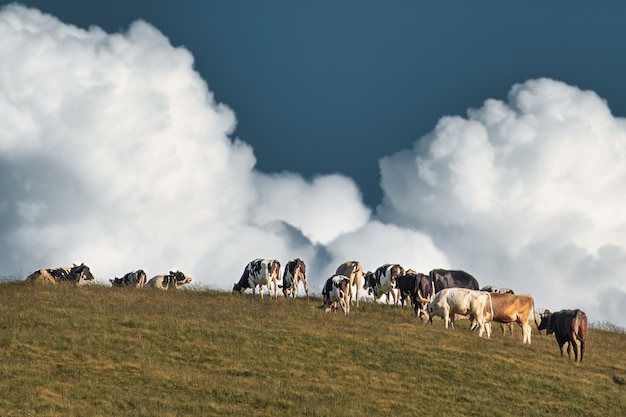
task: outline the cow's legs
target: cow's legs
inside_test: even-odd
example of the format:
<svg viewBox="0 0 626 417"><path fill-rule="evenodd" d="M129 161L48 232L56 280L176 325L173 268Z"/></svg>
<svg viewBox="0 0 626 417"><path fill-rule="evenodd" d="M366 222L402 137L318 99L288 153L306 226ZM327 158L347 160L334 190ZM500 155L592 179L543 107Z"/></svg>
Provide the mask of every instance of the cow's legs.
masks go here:
<svg viewBox="0 0 626 417"><path fill-rule="evenodd" d="M522 327L523 340L523 344L526 343L531 344L531 337L532 329L529 323L527 321Z"/></svg>
<svg viewBox="0 0 626 417"><path fill-rule="evenodd" d="M446 330L449 326L450 318L450 314L448 310L445 310L444 313L444 317L443 317ZM453 326L453 323L452 324Z"/></svg>
<svg viewBox="0 0 626 417"><path fill-rule="evenodd" d="M578 337L574 340L578 340L580 343L580 360L578 361L582 362L585 348L585 341L582 336L579 339Z"/></svg>

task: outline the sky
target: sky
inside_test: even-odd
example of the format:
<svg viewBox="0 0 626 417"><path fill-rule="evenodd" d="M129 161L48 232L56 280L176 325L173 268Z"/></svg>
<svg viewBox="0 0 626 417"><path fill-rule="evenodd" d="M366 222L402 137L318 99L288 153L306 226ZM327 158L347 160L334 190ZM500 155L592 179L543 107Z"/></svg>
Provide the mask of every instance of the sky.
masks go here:
<svg viewBox="0 0 626 417"><path fill-rule="evenodd" d="M291 2L55 1L0 2L0 243L0 277L21 278L38 269L86 262L100 282L142 267L151 277L178 268L194 278L194 285L230 290L248 261L258 257L278 259L282 264L298 256L307 262L310 286L315 293L341 262L358 259L367 271L392 262L423 272L439 267L469 271L481 284L507 287L534 296L538 309L582 308L592 321L626 326L626 223L626 78L626 56L621 52L626 33L622 18L626 5L610 1L600 7L581 2L552 2L533 7L523 4L440 2L317 1L309 5Z"/></svg>

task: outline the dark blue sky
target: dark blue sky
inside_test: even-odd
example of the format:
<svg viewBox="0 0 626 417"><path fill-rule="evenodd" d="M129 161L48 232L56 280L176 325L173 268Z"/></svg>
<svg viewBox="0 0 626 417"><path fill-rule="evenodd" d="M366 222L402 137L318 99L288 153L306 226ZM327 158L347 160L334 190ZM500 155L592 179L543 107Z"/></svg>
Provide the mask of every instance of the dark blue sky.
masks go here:
<svg viewBox="0 0 626 417"><path fill-rule="evenodd" d="M464 115L468 108L478 107L488 98L505 99L512 85L531 78L550 77L584 89L594 90L607 101L614 115L626 115L626 56L623 51L626 38L626 3L561 1L535 3L507 2L314 1L309 3L289 1L117 1L42 0L21 2L80 27L96 25L109 32L125 31L133 20L143 19L157 27L174 45L187 47L195 57L196 67L218 100L234 109L239 124L234 135L253 146L259 169L266 172L290 170L308 176L341 171L355 180L362 190L365 202L373 208L380 200L378 159L412 145L415 140L432 130L441 116Z"/></svg>

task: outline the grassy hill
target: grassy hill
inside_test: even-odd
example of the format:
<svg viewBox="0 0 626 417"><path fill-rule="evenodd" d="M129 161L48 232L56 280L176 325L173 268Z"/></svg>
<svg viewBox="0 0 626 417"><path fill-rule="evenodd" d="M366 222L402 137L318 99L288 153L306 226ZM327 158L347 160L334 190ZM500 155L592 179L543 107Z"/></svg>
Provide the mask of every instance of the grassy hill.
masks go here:
<svg viewBox="0 0 626 417"><path fill-rule="evenodd" d="M585 360L582 365L560 358L555 338L540 335L534 328L532 346L521 344L521 330L516 326L513 336L502 337L498 326L490 340L470 332L466 321L455 330L445 330L441 320L426 326L415 320L411 309L366 303L352 309L351 315L327 314L318 309L320 299L272 299L204 290L161 291L148 289L116 289L98 285L76 287L17 282L0 284L0 416L333 416L533 416L537 415L626 416L626 334L590 329Z"/></svg>

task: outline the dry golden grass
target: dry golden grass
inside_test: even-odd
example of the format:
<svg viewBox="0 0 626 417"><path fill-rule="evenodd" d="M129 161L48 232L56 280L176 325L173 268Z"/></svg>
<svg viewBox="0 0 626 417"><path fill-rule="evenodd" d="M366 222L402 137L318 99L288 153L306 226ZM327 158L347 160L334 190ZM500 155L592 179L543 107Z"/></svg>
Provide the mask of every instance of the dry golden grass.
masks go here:
<svg viewBox="0 0 626 417"><path fill-rule="evenodd" d="M500 337L498 328L491 340L481 339L462 322L457 330L445 330L440 320L429 326L418 323L410 309L363 302L346 317L341 314L325 314L317 308L320 299L258 299L251 296L200 290L161 291L148 289L115 289L97 285L74 287L63 285L35 285L21 282L0 284L0 350L0 416L195 416L206 415L259 416L387 416L528 416L543 415L626 416L626 334L590 329L585 362L579 365L560 357L554 337L540 336L534 329L532 346L522 346L520 329L516 327L513 337Z"/></svg>

